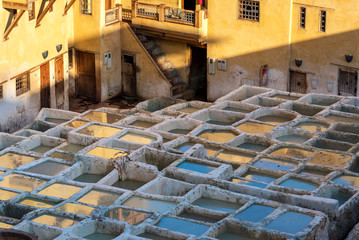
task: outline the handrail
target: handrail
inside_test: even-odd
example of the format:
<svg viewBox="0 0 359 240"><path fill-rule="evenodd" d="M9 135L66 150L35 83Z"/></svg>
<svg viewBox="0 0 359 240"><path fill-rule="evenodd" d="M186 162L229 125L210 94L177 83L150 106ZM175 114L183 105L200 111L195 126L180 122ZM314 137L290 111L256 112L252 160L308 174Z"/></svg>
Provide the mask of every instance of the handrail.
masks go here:
<svg viewBox="0 0 359 240"><path fill-rule="evenodd" d="M57 0L50 0L48 4L41 14L38 17L36 21L36 26L39 26L40 24L40 23L46 14L51 8L55 2Z"/></svg>
<svg viewBox="0 0 359 240"><path fill-rule="evenodd" d="M76 0L72 0L68 3L70 4L67 4L65 8L63 16L64 15L66 15L68 10L69 10Z"/></svg>

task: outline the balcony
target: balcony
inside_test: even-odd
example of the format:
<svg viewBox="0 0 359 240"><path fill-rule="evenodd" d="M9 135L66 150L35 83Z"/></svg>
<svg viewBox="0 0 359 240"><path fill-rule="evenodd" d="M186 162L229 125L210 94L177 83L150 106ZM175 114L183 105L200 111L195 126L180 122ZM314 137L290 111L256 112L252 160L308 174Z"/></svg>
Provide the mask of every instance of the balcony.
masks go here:
<svg viewBox="0 0 359 240"><path fill-rule="evenodd" d="M2 3L3 8L13 9L26 10L26 11L30 9L31 7L30 5L37 0L3 0Z"/></svg>
<svg viewBox="0 0 359 240"><path fill-rule="evenodd" d="M137 2L139 1L134 1L132 5L132 9L121 9L122 21L130 22L132 27L137 31L146 35L171 40L181 41L197 45L205 45L207 42L207 10L199 10L193 11L182 9L166 7L164 4L159 5Z"/></svg>
<svg viewBox="0 0 359 240"><path fill-rule="evenodd" d="M120 4L116 4L116 7L112 9L106 10L105 15L105 25L111 25L111 24L119 22L122 17L122 6Z"/></svg>

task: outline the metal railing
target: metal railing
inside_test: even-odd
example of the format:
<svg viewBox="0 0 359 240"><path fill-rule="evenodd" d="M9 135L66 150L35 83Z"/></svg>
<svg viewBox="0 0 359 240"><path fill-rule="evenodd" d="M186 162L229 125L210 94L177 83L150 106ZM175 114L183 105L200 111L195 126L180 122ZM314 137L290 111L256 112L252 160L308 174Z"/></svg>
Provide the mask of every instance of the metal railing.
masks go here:
<svg viewBox="0 0 359 240"><path fill-rule="evenodd" d="M131 22L132 20L132 9L122 9L122 21Z"/></svg>

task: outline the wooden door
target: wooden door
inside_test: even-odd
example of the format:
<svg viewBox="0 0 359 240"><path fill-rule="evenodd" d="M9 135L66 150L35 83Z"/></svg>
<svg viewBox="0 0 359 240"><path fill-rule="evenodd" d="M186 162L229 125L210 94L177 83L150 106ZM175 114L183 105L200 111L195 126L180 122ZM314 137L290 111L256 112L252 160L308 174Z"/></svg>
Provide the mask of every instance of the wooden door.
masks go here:
<svg viewBox="0 0 359 240"><path fill-rule="evenodd" d="M50 67L49 62L48 62L41 66L40 67L40 90L41 108L49 108L50 106Z"/></svg>
<svg viewBox="0 0 359 240"><path fill-rule="evenodd" d="M338 89L338 95L347 96L356 96L357 94L357 87L358 75L357 71L347 71L340 69L339 70Z"/></svg>
<svg viewBox="0 0 359 240"><path fill-rule="evenodd" d="M123 95L131 97L135 97L136 95L136 78L135 63L135 59L134 55L123 54L122 57L122 85Z"/></svg>
<svg viewBox="0 0 359 240"><path fill-rule="evenodd" d="M79 96L83 96L91 98L96 98L96 85L95 62L95 54L85 52L77 51L76 52L77 77L75 82L76 86L76 94Z"/></svg>
<svg viewBox="0 0 359 240"><path fill-rule="evenodd" d="M307 83L306 74L301 72L291 71L290 74L290 92L301 93L306 93L307 91Z"/></svg>
<svg viewBox="0 0 359 240"><path fill-rule="evenodd" d="M61 55L61 57L55 60L55 87L56 103L56 107L59 109L63 109L64 107L64 73L63 58Z"/></svg>
<svg viewBox="0 0 359 240"><path fill-rule="evenodd" d="M108 10L112 8L112 2L111 4L112 0L105 0L105 10Z"/></svg>

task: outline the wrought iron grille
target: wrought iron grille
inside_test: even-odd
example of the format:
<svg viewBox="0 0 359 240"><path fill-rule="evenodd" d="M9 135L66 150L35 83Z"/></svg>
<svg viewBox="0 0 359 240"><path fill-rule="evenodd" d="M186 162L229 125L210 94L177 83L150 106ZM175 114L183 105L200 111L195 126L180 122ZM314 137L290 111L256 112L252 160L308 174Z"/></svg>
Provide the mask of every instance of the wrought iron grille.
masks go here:
<svg viewBox="0 0 359 240"><path fill-rule="evenodd" d="M159 11L159 9L157 5L150 5L146 4L138 3L137 8L137 15L144 17L155 18L157 18Z"/></svg>
<svg viewBox="0 0 359 240"><path fill-rule="evenodd" d="M21 76L16 79L16 96L18 96L30 90L30 84L29 77L29 73L25 73L25 74Z"/></svg>
<svg viewBox="0 0 359 240"><path fill-rule="evenodd" d="M240 0L239 3L239 19L243 19L257 21L259 22L260 4L260 2L258 1L244 1Z"/></svg>

